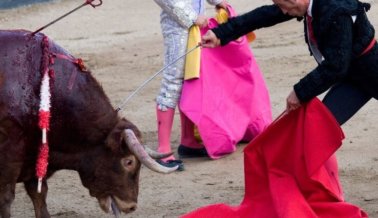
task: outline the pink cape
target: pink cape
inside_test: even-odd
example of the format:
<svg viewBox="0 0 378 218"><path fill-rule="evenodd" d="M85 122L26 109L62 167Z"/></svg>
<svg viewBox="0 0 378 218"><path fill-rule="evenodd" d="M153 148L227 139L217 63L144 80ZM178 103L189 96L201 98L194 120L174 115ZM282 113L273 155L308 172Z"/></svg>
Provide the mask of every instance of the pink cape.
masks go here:
<svg viewBox="0 0 378 218"><path fill-rule="evenodd" d="M269 95L265 82L250 49L249 45L245 36L237 40L232 42L225 46L212 49L206 48L201 50L200 79L185 80L183 87L182 94L179 106L181 111L185 113L187 117L193 121L198 128L202 140L210 157L214 159L219 158L236 150L236 145L240 140L245 140L249 141L265 129L270 124L272 119ZM209 26L211 28L215 27L218 23L214 19L210 19ZM202 29L200 34L204 34L209 29ZM230 7L232 17L235 14Z"/></svg>
<svg viewBox="0 0 378 218"><path fill-rule="evenodd" d="M276 121L250 143L244 151L245 177L245 198L239 206L233 207L223 204L217 204L204 207L183 216L183 218L203 217L210 218L235 217L262 218L292 218L296 217L313 218L350 218L367 217L367 214L355 206L345 202L343 196L342 189L339 182L337 161L333 153L339 148L344 137L342 130L330 112L318 99L314 99L299 109L284 116Z"/></svg>

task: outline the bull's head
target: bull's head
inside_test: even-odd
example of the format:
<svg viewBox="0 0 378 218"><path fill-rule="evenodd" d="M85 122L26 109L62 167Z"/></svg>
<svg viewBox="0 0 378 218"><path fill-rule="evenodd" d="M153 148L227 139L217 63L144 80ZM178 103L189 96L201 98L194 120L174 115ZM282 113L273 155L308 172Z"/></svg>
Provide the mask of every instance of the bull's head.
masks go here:
<svg viewBox="0 0 378 218"><path fill-rule="evenodd" d="M154 171L161 173L169 173L174 171L178 168L166 168L157 163L154 159L158 159L166 157L172 154L160 154L142 146L138 138L140 138L140 132L133 124L122 118L108 136L106 142L106 146L100 151L96 157L86 163L87 168L79 170L79 172L83 185L89 189L91 196L96 197L101 207L106 213L112 209L115 214L122 212L127 213L134 211L136 209L139 184L139 173L142 164Z"/></svg>

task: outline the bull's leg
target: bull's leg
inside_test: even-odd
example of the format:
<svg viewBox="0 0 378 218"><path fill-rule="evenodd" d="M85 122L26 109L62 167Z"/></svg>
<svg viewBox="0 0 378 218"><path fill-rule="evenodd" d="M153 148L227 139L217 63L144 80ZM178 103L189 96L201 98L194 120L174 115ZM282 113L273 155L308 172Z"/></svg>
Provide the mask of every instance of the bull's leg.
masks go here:
<svg viewBox="0 0 378 218"><path fill-rule="evenodd" d="M10 118L4 118L0 120L0 215L2 218L6 218L10 217L10 208L11 204L14 200L15 196L15 189L17 180L20 174L23 163L24 150L23 148L24 144L21 135L22 135L22 131L18 124Z"/></svg>
<svg viewBox="0 0 378 218"><path fill-rule="evenodd" d="M4 158L6 157L5 152L0 154L0 160L6 160L4 161L5 165L0 163L0 217L3 218L9 218L10 216L10 211L11 205L15 198L15 192L16 184L18 176L20 173L22 164L18 163L10 162L9 159ZM1 142L0 145L1 147ZM0 151L1 152L1 148Z"/></svg>
<svg viewBox="0 0 378 218"><path fill-rule="evenodd" d="M38 193L37 190L38 181L37 179L33 179L25 182L24 183L25 188L32 201L34 206L35 214L36 218L50 218L50 215L47 209L46 200L48 188L46 181L44 179L42 186L41 193Z"/></svg>
<svg viewBox="0 0 378 218"><path fill-rule="evenodd" d="M1 218L9 218L10 216L10 212L11 204L13 201L15 197L15 184L0 184L0 214Z"/></svg>

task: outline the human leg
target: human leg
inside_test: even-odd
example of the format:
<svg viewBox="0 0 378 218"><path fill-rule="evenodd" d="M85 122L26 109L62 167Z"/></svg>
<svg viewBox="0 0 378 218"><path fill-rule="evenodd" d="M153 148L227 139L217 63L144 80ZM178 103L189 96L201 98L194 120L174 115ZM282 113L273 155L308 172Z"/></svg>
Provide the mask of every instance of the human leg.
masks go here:
<svg viewBox="0 0 378 218"><path fill-rule="evenodd" d="M340 125L344 124L347 121L363 106L372 98L371 96L352 84L346 83L339 83L332 87L326 95L323 100L323 102L331 112L334 116Z"/></svg>
<svg viewBox="0 0 378 218"><path fill-rule="evenodd" d="M156 111L157 120L158 134L158 151L162 153L167 153L171 152L170 138L173 122L175 109L169 108L165 111L160 110L157 106ZM162 160L164 161L173 160L175 159L173 155L172 155Z"/></svg>
<svg viewBox="0 0 378 218"><path fill-rule="evenodd" d="M162 153L169 153L171 152L171 148L170 139L172 128L175 110L172 108L167 108L164 112L164 110L159 109L159 106L157 106L156 111L157 115L158 137L158 151ZM183 171L184 170L184 166L181 160L176 160L174 156L172 155L168 157L157 161L160 164L167 167L173 167L178 166L177 170L179 171Z"/></svg>
<svg viewBox="0 0 378 218"><path fill-rule="evenodd" d="M181 140L180 144L178 148L178 153L180 157L181 158L200 157L204 157L208 156L207 152L204 146L197 141L194 134L194 123L181 111L180 110L181 131Z"/></svg>
<svg viewBox="0 0 378 218"><path fill-rule="evenodd" d="M169 153L171 152L171 148L170 139L173 122L174 114L175 110L171 108L167 108L167 110L166 111L160 110L157 106L156 111L157 115L158 137L158 151L162 153ZM178 160L177 161L173 155L170 156L169 157L156 161L160 164L167 167L173 167L178 165L179 166L177 170L180 171L184 170L184 167L182 161Z"/></svg>
<svg viewBox="0 0 378 218"><path fill-rule="evenodd" d="M180 144L190 148L197 149L203 148L204 146L197 141L194 134L194 123L181 111L180 111L181 131L181 140Z"/></svg>
<svg viewBox="0 0 378 218"><path fill-rule="evenodd" d="M158 127L158 139L159 143L158 152L171 152L170 139L174 117L175 109L181 94L183 80L184 60L174 61L177 57L185 52L186 45L179 45L183 42L181 34L168 34L164 35L165 55L164 65L167 67L163 74L160 91L157 97L157 106L156 110ZM166 166L179 165L179 170L183 169L182 161L177 160L177 162L172 154L171 156L160 161L159 163Z"/></svg>

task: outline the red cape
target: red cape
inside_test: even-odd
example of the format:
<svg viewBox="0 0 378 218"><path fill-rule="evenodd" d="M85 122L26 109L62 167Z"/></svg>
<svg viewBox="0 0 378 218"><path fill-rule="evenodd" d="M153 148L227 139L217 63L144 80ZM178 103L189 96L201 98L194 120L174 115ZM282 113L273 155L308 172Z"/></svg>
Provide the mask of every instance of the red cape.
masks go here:
<svg viewBox="0 0 378 218"><path fill-rule="evenodd" d="M314 99L299 109L279 118L249 144L244 150L245 178L245 197L241 204L236 207L220 204L203 207L181 217L188 218L194 217L209 218L231 217L266 218L292 218L296 217L305 218L315 217L328 218L347 218L367 217L367 214L357 207L344 201L342 190L339 180L337 163L334 153L341 145L344 136L340 127L330 112L318 99Z"/></svg>

